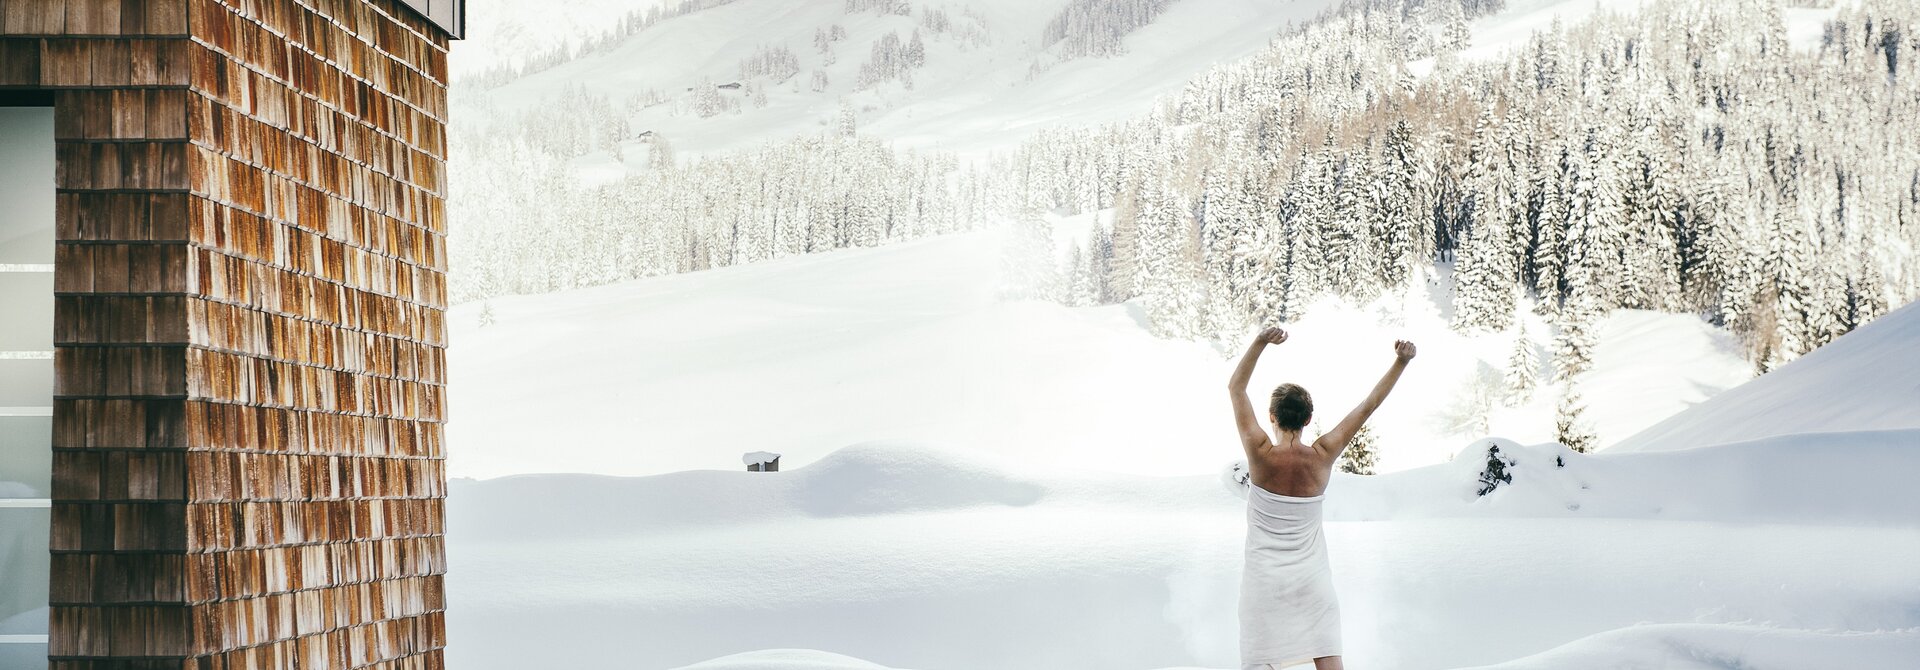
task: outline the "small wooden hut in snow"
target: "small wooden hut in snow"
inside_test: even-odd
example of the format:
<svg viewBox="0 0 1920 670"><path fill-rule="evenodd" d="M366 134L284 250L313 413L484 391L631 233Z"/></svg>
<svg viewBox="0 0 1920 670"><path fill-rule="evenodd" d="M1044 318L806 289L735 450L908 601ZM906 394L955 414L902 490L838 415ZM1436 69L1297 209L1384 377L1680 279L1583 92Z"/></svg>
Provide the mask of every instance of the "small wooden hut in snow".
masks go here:
<svg viewBox="0 0 1920 670"><path fill-rule="evenodd" d="M777 472L779 468L779 460L782 454L762 451L754 451L743 454L743 460L749 472Z"/></svg>

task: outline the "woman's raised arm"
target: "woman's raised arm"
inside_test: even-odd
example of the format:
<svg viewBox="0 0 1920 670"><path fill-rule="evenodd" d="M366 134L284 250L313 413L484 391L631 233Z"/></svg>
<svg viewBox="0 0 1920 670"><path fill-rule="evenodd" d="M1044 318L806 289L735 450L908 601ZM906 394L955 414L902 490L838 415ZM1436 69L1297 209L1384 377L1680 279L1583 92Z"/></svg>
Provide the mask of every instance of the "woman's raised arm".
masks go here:
<svg viewBox="0 0 1920 670"><path fill-rule="evenodd" d="M1232 400L1237 427L1244 446L1251 449L1265 442L1269 438L1261 425L1247 394L1247 386L1260 355L1266 346L1285 342L1288 334L1280 328L1267 328L1258 335L1249 346L1230 378L1228 386Z"/></svg>
<svg viewBox="0 0 1920 670"><path fill-rule="evenodd" d="M1315 441L1314 447L1330 458L1337 458L1374 411L1380 406L1397 382L1408 363L1417 353L1415 345L1409 341L1399 340L1394 345L1395 361L1364 400L1331 430Z"/></svg>

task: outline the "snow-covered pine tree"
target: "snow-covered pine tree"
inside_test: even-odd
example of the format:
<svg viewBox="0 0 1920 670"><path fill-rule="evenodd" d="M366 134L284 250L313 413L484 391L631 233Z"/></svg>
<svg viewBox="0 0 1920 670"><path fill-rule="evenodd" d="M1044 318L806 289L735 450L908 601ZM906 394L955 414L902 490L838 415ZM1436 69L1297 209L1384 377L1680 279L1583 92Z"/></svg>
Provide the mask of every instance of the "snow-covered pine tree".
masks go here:
<svg viewBox="0 0 1920 670"><path fill-rule="evenodd" d="M912 33L904 51L906 67L911 68L918 68L926 65L926 47L919 31L915 29Z"/></svg>
<svg viewBox="0 0 1920 670"><path fill-rule="evenodd" d="M1617 267L1619 291L1618 302L1621 306L1642 309L1667 309L1681 300L1681 252L1679 241L1681 224L1682 198L1677 180L1681 172L1668 146L1650 120L1643 116L1636 120L1637 129L1630 137L1630 164L1625 176L1623 203L1626 207L1628 224L1623 231L1621 262Z"/></svg>
<svg viewBox="0 0 1920 670"><path fill-rule="evenodd" d="M856 136L858 127L856 112L850 104L842 104L838 113L835 129L838 136L844 138L852 138Z"/></svg>
<svg viewBox="0 0 1920 670"><path fill-rule="evenodd" d="M1346 151L1336 187L1334 215L1325 235L1328 277L1336 282L1331 288L1350 298L1364 302L1377 296L1384 287L1386 254L1381 254L1383 239L1375 233L1385 227L1375 205L1383 199L1383 185L1378 179L1371 153L1364 150Z"/></svg>
<svg viewBox="0 0 1920 670"><path fill-rule="evenodd" d="M1505 373L1505 404L1510 407L1520 406L1530 400L1538 382L1539 359L1533 344L1528 337L1523 323L1519 328Z"/></svg>
<svg viewBox="0 0 1920 670"><path fill-rule="evenodd" d="M1468 48L1471 44L1471 31L1468 26L1466 14L1459 0L1438 0L1442 8L1442 48L1455 52Z"/></svg>
<svg viewBox="0 0 1920 670"><path fill-rule="evenodd" d="M1537 161L1529 186L1533 203L1534 235L1530 256L1535 279L1536 307L1545 314L1557 314L1565 294L1567 197L1564 190L1570 165L1571 149L1565 141L1555 141L1541 160Z"/></svg>
<svg viewBox="0 0 1920 670"><path fill-rule="evenodd" d="M1383 290L1403 289L1416 266L1422 267L1431 262L1430 214L1417 205L1417 199L1424 187L1419 178L1420 170L1411 128L1405 119L1399 119L1390 127L1382 144L1382 155L1370 186L1374 191L1370 215L1376 224L1373 239L1381 255L1376 266L1377 285Z"/></svg>
<svg viewBox="0 0 1920 670"><path fill-rule="evenodd" d="M1584 400L1570 381L1566 390L1556 408L1555 421L1555 440L1579 453L1586 453L1597 447L1597 439L1582 417L1586 409Z"/></svg>
<svg viewBox="0 0 1920 670"><path fill-rule="evenodd" d="M1069 251L1069 257L1064 278L1067 287L1064 302L1067 306L1082 307L1096 304L1095 288L1088 267L1087 255L1077 243Z"/></svg>
<svg viewBox="0 0 1920 670"><path fill-rule="evenodd" d="M1237 190L1237 175L1230 174L1236 163L1232 158L1212 166L1203 177L1199 205L1200 215L1197 223L1201 239L1201 261L1207 280L1209 299L1229 309L1235 300L1252 292L1244 283L1250 277L1242 268L1247 264L1253 225L1249 212L1243 212L1233 191Z"/></svg>
<svg viewBox="0 0 1920 670"><path fill-rule="evenodd" d="M1521 275L1521 260L1525 256L1523 235L1514 228L1520 226L1526 195L1513 158L1515 151L1503 125L1497 125L1491 113L1481 113L1469 149L1469 169L1465 183L1469 229L1461 250L1455 252L1453 325L1460 330L1504 330L1512 323Z"/></svg>
<svg viewBox="0 0 1920 670"><path fill-rule="evenodd" d="M1840 313L1841 321L1840 325L1844 332L1848 332L1885 313L1889 307L1884 296L1884 281L1872 262L1863 255L1857 263L1860 268L1846 278L1843 290L1844 302Z"/></svg>
<svg viewBox="0 0 1920 670"><path fill-rule="evenodd" d="M1486 208L1474 207L1474 222L1467 233L1463 248L1457 253L1455 267L1454 328L1462 332L1493 331L1503 330L1511 323L1515 307L1517 268L1513 268L1513 236L1509 229L1510 219L1494 205L1499 194L1488 194Z"/></svg>
<svg viewBox="0 0 1920 670"><path fill-rule="evenodd" d="M1804 260L1816 251L1808 246L1807 225L1785 207L1776 208L1772 221L1774 229L1769 249L1767 267L1771 270L1774 314L1780 348L1776 353L1780 362L1788 361L1811 350L1823 341L1826 328L1822 306L1817 304L1814 274L1819 270Z"/></svg>
<svg viewBox="0 0 1920 670"><path fill-rule="evenodd" d="M1592 300L1576 296L1561 313L1558 319L1558 330L1554 339L1554 382L1566 382L1591 368L1594 347L1601 314L1599 309Z"/></svg>
<svg viewBox="0 0 1920 670"><path fill-rule="evenodd" d="M1096 305L1116 302L1115 293L1109 282L1112 275L1111 267L1114 251L1113 234L1105 227L1096 226L1088 245L1087 280L1092 289L1092 304Z"/></svg>
<svg viewBox="0 0 1920 670"><path fill-rule="evenodd" d="M1106 274L1103 282L1107 302L1123 302L1136 296L1136 277L1140 272L1139 216L1135 202L1139 192L1131 190L1122 194L1116 208L1111 232L1108 236Z"/></svg>
<svg viewBox="0 0 1920 670"><path fill-rule="evenodd" d="M1362 425L1339 457L1337 467L1342 472L1358 475L1376 475L1377 459L1377 435L1370 426Z"/></svg>
<svg viewBox="0 0 1920 670"><path fill-rule="evenodd" d="M1200 262L1200 252L1191 213L1172 188L1162 184L1143 195L1139 218L1142 261L1134 278L1151 327L1160 335L1178 338L1205 339L1215 337L1207 293L1205 271Z"/></svg>
<svg viewBox="0 0 1920 670"><path fill-rule="evenodd" d="M1618 161L1613 152L1613 139L1598 126L1590 125L1583 130L1577 149L1571 153L1569 176L1572 180L1566 223L1566 283L1569 299L1589 301L1604 310L1618 304L1619 271L1623 254L1626 222L1620 187L1621 177Z"/></svg>
<svg viewBox="0 0 1920 670"><path fill-rule="evenodd" d="M1289 192L1292 206L1284 208L1293 214L1282 223L1286 248L1284 307L1279 318L1283 321L1293 321L1303 316L1308 305L1329 290L1328 280L1333 276L1328 256L1328 232L1334 229L1332 196L1331 167L1322 153L1308 152L1302 155L1296 168Z"/></svg>

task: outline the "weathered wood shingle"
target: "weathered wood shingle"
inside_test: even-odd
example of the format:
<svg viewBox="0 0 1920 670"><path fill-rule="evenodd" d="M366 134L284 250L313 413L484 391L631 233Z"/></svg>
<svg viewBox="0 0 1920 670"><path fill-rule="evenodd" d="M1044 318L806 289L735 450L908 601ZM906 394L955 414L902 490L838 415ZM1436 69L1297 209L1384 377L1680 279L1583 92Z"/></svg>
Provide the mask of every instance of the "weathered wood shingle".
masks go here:
<svg viewBox="0 0 1920 670"><path fill-rule="evenodd" d="M58 158L51 652L53 668L439 668L444 644L443 553L445 343L447 34L391 0L0 0L0 89L53 90Z"/></svg>

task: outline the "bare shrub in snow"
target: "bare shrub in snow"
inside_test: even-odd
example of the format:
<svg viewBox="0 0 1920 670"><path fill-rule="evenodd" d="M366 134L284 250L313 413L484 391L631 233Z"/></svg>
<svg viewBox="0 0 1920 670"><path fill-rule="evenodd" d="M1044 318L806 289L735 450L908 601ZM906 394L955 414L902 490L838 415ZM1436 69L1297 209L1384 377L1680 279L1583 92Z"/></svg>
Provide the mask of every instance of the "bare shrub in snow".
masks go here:
<svg viewBox="0 0 1920 670"><path fill-rule="evenodd" d="M1570 386L1556 408L1555 421L1555 432L1557 441L1577 452L1586 453L1594 448L1598 439L1587 425L1582 416L1585 410L1584 400L1577 391Z"/></svg>
<svg viewBox="0 0 1920 670"><path fill-rule="evenodd" d="M1498 445L1489 443L1485 455L1485 465L1478 478L1480 487L1477 491L1477 496L1485 496L1502 485L1511 484L1513 480L1512 469L1515 463L1512 459L1502 456Z"/></svg>

